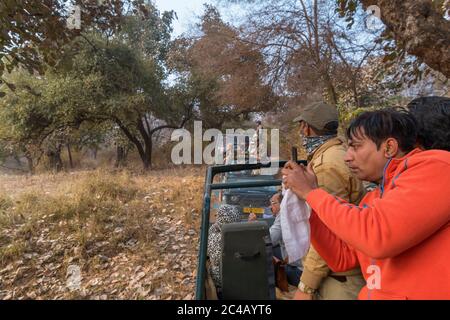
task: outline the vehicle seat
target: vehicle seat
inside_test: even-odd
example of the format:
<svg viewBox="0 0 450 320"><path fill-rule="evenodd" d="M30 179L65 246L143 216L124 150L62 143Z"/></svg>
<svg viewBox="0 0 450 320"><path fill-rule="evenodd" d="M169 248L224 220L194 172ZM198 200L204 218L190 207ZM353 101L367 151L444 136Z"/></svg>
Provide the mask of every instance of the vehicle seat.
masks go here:
<svg viewBox="0 0 450 320"><path fill-rule="evenodd" d="M227 224L222 227L222 257L220 266L222 281L222 298L226 300L271 300L275 299L275 280L272 259L273 254L269 231L267 222L262 221L249 222L233 223Z"/></svg>

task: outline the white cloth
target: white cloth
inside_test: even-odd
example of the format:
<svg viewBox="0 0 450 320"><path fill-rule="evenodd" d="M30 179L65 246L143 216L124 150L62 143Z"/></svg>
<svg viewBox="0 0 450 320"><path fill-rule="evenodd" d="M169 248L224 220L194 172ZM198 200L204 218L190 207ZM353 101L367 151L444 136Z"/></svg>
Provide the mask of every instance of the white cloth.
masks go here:
<svg viewBox="0 0 450 320"><path fill-rule="evenodd" d="M311 210L305 201L299 199L290 189L284 191L284 196L280 206L280 212L282 235L285 246L289 259L288 263L292 263L304 257L308 252L310 245L310 228L309 219Z"/></svg>

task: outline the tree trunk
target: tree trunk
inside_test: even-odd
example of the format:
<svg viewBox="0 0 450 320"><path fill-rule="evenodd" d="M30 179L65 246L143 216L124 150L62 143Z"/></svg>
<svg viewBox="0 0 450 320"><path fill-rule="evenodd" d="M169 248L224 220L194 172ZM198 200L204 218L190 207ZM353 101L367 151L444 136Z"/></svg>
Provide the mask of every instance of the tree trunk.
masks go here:
<svg viewBox="0 0 450 320"><path fill-rule="evenodd" d="M92 150L92 155L94 160L98 159L97 158L97 148L90 149Z"/></svg>
<svg viewBox="0 0 450 320"><path fill-rule="evenodd" d="M60 172L63 166L61 156L59 152L52 152L51 156L50 157L51 168L56 172Z"/></svg>
<svg viewBox="0 0 450 320"><path fill-rule="evenodd" d="M386 25L389 30L393 32L396 42L398 46L405 49L408 53L417 57L431 68L442 73L448 78L450 77L450 22L443 17L441 13L436 10L432 1L428 0L360 0L366 10L370 5L377 5L381 11L381 19Z"/></svg>
<svg viewBox="0 0 450 320"><path fill-rule="evenodd" d="M144 121L142 117L140 117L138 121L138 129L140 133L141 137L144 142L144 151L141 157L143 161L145 171L151 169L152 163L152 154L153 142L152 140L153 134L158 131L154 131L156 130L151 131L148 123L146 121L145 123L147 126L147 131L144 125Z"/></svg>
<svg viewBox="0 0 450 320"><path fill-rule="evenodd" d="M55 150L49 150L47 151L47 155L49 162L50 168L55 172L60 172L63 167L62 163L61 154L61 146L59 146L54 149Z"/></svg>
<svg viewBox="0 0 450 320"><path fill-rule="evenodd" d="M67 143L67 149L69 160L69 164L71 169L73 169L74 168L72 155L70 145L71 144Z"/></svg>
<svg viewBox="0 0 450 320"><path fill-rule="evenodd" d="M360 106L359 96L357 86L356 80L357 78L357 74L352 75L353 79L352 80L352 86L353 96L356 109L357 108L361 107Z"/></svg>
<svg viewBox="0 0 450 320"><path fill-rule="evenodd" d="M151 169L152 163L152 151L153 145L152 136L150 136L145 142L145 158L143 159L144 165L144 170L148 170Z"/></svg>
<svg viewBox="0 0 450 320"><path fill-rule="evenodd" d="M140 115L137 122L137 127L143 142L143 143L135 136L131 132L118 118L115 118L115 122L121 129L126 136L137 148L139 154L144 166L144 170L150 170L152 163L152 154L153 142L152 138L155 133L161 130L166 129L173 129L182 128L186 122L189 117L185 117L179 126L167 125L162 125L158 127L154 128L149 132L147 132L142 121L143 118Z"/></svg>
<svg viewBox="0 0 450 320"><path fill-rule="evenodd" d="M19 156L16 154L13 155L15 162L16 160L17 165L22 166L22 163Z"/></svg>
<svg viewBox="0 0 450 320"><path fill-rule="evenodd" d="M337 106L338 100L337 94L331 78L328 73L325 73L324 77L325 83L326 88L329 99L329 103L334 106Z"/></svg>
<svg viewBox="0 0 450 320"><path fill-rule="evenodd" d="M25 157L27 160L28 169L31 175L32 174L34 173L34 166L32 157L28 155L25 155Z"/></svg>
<svg viewBox="0 0 450 320"><path fill-rule="evenodd" d="M115 167L117 168L124 167L126 164L127 155L128 153L125 147L121 146L117 146L116 160Z"/></svg>
<svg viewBox="0 0 450 320"><path fill-rule="evenodd" d="M63 145L61 144L59 145L58 145L56 150L55 157L56 171L58 172L62 170L63 168L63 164L61 156L62 149Z"/></svg>

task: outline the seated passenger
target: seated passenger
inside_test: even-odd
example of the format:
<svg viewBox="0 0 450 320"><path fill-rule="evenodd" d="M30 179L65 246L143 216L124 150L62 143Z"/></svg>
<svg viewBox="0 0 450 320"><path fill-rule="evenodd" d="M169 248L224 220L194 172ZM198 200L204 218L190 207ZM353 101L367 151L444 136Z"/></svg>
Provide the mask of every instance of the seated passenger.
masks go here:
<svg viewBox="0 0 450 320"><path fill-rule="evenodd" d="M280 260L287 261L288 256L285 248L282 236L280 212L280 205L283 197L281 191L273 195L270 201L270 207L275 220L273 224L270 228L270 235L272 243L274 247L274 256ZM297 287L299 283L302 272L301 260L299 260L292 264L286 264L285 270L286 272L288 283L293 286ZM249 221L254 221L257 219L255 214L251 213L249 217ZM280 250L276 250L278 245L279 245Z"/></svg>
<svg viewBox="0 0 450 320"><path fill-rule="evenodd" d="M230 205L221 205L217 212L216 221L214 224L212 224L209 230L208 243L208 248L207 252L211 263L209 271L216 287L222 287L221 281L220 270L221 255L222 239L221 231L224 224L231 223L240 222L240 213L238 209L234 206Z"/></svg>
<svg viewBox="0 0 450 320"><path fill-rule="evenodd" d="M450 151L450 98L435 96L428 96L415 99L408 104L408 108L410 112L416 119L418 126L418 146L424 150L437 149Z"/></svg>
<svg viewBox="0 0 450 320"><path fill-rule="evenodd" d="M450 183L450 153L442 150L422 150L415 147L418 134L416 119L411 115L397 110L384 109L363 113L355 119L347 130L349 147L344 160L359 179L378 183L379 187L367 194L357 206L348 203L319 187L316 177L311 167L305 168L293 162L288 162L283 171L285 185L301 199L305 199L314 211L310 218L311 232L311 242L333 271L341 273L359 266L363 272L366 284L358 295L359 299L406 299L410 300L431 299L450 299L450 264L450 250L450 222L449 218L450 204L447 190Z"/></svg>

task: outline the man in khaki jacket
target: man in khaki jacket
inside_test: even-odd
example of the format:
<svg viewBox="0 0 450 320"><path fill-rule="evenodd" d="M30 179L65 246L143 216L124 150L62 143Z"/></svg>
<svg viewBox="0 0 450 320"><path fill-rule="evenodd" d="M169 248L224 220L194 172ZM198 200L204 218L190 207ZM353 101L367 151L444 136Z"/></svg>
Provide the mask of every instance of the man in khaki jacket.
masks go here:
<svg viewBox="0 0 450 320"><path fill-rule="evenodd" d="M294 120L300 127L300 134L303 138L303 143L308 155L308 160L317 176L319 187L351 203L358 203L364 194L362 183L353 176L344 161L346 150L345 141L337 137L338 119L338 113L335 107L319 102L305 108L299 117ZM343 273L333 273L315 249L311 246L309 251L303 259L303 273L294 299L326 299L339 300L356 299L359 292L365 283L359 268Z"/></svg>

